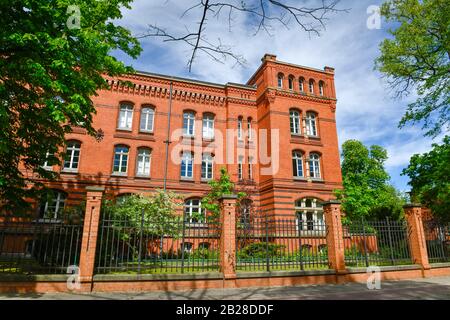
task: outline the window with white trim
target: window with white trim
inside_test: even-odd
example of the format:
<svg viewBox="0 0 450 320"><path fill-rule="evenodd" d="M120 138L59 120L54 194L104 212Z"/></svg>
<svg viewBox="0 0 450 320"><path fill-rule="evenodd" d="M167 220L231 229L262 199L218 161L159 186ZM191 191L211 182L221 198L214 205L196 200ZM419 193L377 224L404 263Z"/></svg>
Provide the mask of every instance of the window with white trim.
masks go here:
<svg viewBox="0 0 450 320"><path fill-rule="evenodd" d="M119 117L118 128L120 129L127 130L131 130L132 128L133 110L133 106L125 104L122 104L120 107Z"/></svg>
<svg viewBox="0 0 450 320"><path fill-rule="evenodd" d="M324 94L324 83L323 81L319 81L319 92L320 96L323 96Z"/></svg>
<svg viewBox="0 0 450 320"><path fill-rule="evenodd" d="M300 92L304 92L304 79L305 78L301 77L299 79L299 90Z"/></svg>
<svg viewBox="0 0 450 320"><path fill-rule="evenodd" d="M253 180L253 157L249 157L248 160L248 178L249 180Z"/></svg>
<svg viewBox="0 0 450 320"><path fill-rule="evenodd" d="M40 219L57 219L61 217L61 214L65 206L65 202L68 195L64 192L59 190L50 190L47 194L44 200L40 205Z"/></svg>
<svg viewBox="0 0 450 320"><path fill-rule="evenodd" d="M289 90L294 90L294 79L291 75L288 79L288 84Z"/></svg>
<svg viewBox="0 0 450 320"><path fill-rule="evenodd" d="M296 177L304 177L303 162L303 153L300 151L293 151L292 156L293 172L293 176Z"/></svg>
<svg viewBox="0 0 450 320"><path fill-rule="evenodd" d="M209 180L213 179L213 156L212 158L211 154L203 154L202 159L202 165L201 178L205 180Z"/></svg>
<svg viewBox="0 0 450 320"><path fill-rule="evenodd" d="M155 112L153 108L149 107L143 107L141 110L140 129L140 131L145 132L153 132L154 120L154 116Z"/></svg>
<svg viewBox="0 0 450 320"><path fill-rule="evenodd" d="M243 180L243 156L239 156L238 161L238 178L239 180Z"/></svg>
<svg viewBox="0 0 450 320"><path fill-rule="evenodd" d="M301 134L300 123L301 123L300 118L300 112L297 110L290 110L290 126L291 134Z"/></svg>
<svg viewBox="0 0 450 320"><path fill-rule="evenodd" d="M314 80L310 79L312 80L309 80L309 92L312 94L314 94Z"/></svg>
<svg viewBox="0 0 450 320"><path fill-rule="evenodd" d="M283 74L278 74L277 80L277 84L279 88L283 88L283 78L284 78Z"/></svg>
<svg viewBox="0 0 450 320"><path fill-rule="evenodd" d="M187 136L193 136L195 132L195 113L191 111L189 111L183 113L183 134Z"/></svg>
<svg viewBox="0 0 450 320"><path fill-rule="evenodd" d="M316 121L317 117L317 114L313 112L307 112L306 115L306 134L309 136L317 136L317 125Z"/></svg>
<svg viewBox="0 0 450 320"><path fill-rule="evenodd" d="M148 148L140 148L138 149L137 162L136 171L136 175L141 176L150 176L151 156L151 150Z"/></svg>
<svg viewBox="0 0 450 320"><path fill-rule="evenodd" d="M67 144L66 150L63 167L63 171L78 171L79 160L80 158L81 143L77 141L69 141Z"/></svg>
<svg viewBox="0 0 450 320"><path fill-rule="evenodd" d="M316 230L325 232L323 208L320 200L313 198L302 198L295 201L295 206L297 225L297 230L299 229L299 225L301 230L306 231Z"/></svg>
<svg viewBox="0 0 450 320"><path fill-rule="evenodd" d="M206 210L202 208L201 207L201 200L196 198L192 199L189 199L185 201L184 210L185 217L185 221L188 223L202 223L206 222Z"/></svg>
<svg viewBox="0 0 450 320"><path fill-rule="evenodd" d="M211 114L204 114L203 119L203 128L202 132L203 138L208 139L213 139L214 137L214 116Z"/></svg>
<svg viewBox="0 0 450 320"><path fill-rule="evenodd" d="M46 156L45 157L46 161L43 163L42 168L46 170L50 170L49 171L53 170L53 166L48 163L50 158L54 156L49 153L51 152L46 152Z"/></svg>
<svg viewBox="0 0 450 320"><path fill-rule="evenodd" d="M181 177L184 178L189 178L189 179L193 178L193 155L189 152L185 152L182 154L181 165Z"/></svg>
<svg viewBox="0 0 450 320"><path fill-rule="evenodd" d="M316 153L310 153L309 157L309 161L310 177L313 178L320 179L321 175L320 168L320 155Z"/></svg>
<svg viewBox="0 0 450 320"><path fill-rule="evenodd" d="M248 139L250 142L253 138L252 127L252 118L250 117L248 118L247 119L247 133Z"/></svg>
<svg viewBox="0 0 450 320"><path fill-rule="evenodd" d="M125 174L127 173L127 169L129 153L129 148L123 145L119 145L114 148L114 152L113 173L116 174Z"/></svg>
<svg viewBox="0 0 450 320"><path fill-rule="evenodd" d="M238 124L237 122L238 128L238 139L241 140L243 139L243 119L240 115L240 117L238 117Z"/></svg>

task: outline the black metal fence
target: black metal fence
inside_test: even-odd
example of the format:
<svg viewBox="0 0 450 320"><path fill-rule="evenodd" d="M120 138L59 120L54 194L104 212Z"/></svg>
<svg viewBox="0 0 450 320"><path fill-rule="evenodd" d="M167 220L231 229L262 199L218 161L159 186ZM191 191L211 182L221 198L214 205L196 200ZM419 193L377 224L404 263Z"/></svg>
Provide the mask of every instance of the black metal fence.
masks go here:
<svg viewBox="0 0 450 320"><path fill-rule="evenodd" d="M362 220L353 221L343 226L343 239L345 251L345 262L347 266L356 267L375 265L379 266L398 265L412 264L409 240L409 230L406 221L393 221L388 219L377 221L368 221L361 219Z"/></svg>
<svg viewBox="0 0 450 320"><path fill-rule="evenodd" d="M2 216L0 219L0 273L44 274L60 274L69 273L73 272L67 269L70 266L78 266L80 253L83 226L83 222L81 218L68 220L64 219L59 220L55 219L37 219Z"/></svg>
<svg viewBox="0 0 450 320"><path fill-rule="evenodd" d="M143 212L138 212L130 216L117 216L111 211L103 210L99 227L96 262L96 273L105 273L154 274L215 271L219 271L219 253L220 231L219 222L211 221L200 223L192 223L181 216L167 218L149 217Z"/></svg>
<svg viewBox="0 0 450 320"><path fill-rule="evenodd" d="M450 225L441 223L436 220L427 220L423 222L424 230L429 262L432 263L446 262L450 262Z"/></svg>
<svg viewBox="0 0 450 320"><path fill-rule="evenodd" d="M266 212L250 213L249 215L238 214L236 226L237 256L237 271L264 271L287 270L303 270L328 269L328 258L326 236L326 226L324 220L310 220L304 221L291 214L292 215L275 214Z"/></svg>

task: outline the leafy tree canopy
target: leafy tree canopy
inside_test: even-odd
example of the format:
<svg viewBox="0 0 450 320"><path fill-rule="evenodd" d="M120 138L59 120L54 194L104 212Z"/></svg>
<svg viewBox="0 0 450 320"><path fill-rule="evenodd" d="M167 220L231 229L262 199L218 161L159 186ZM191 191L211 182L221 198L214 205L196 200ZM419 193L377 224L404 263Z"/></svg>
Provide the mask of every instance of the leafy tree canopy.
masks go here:
<svg viewBox="0 0 450 320"><path fill-rule="evenodd" d="M402 213L402 206L403 202L398 191L388 183L390 178L383 165L387 159L387 153L385 149L376 145L371 146L370 150L359 141L355 140L348 140L342 146L342 163L343 189L335 191L337 198L342 201L343 210L350 219L360 217L379 218L383 218L387 216L398 219Z"/></svg>
<svg viewBox="0 0 450 320"><path fill-rule="evenodd" d="M64 144L64 135L72 131L71 126L83 127L90 135L96 136L96 130L92 126L92 116L95 112L91 97L96 95L96 91L108 87L103 75L116 76L133 70L111 56L112 50L121 51L132 57L137 57L141 50L140 45L127 29L114 24L114 20L121 18L120 8L128 8L132 0L111 0L107 1L89 0L13 0L0 2L0 39L0 153L0 197L3 207L7 209L26 207L25 197L38 197L38 191L43 185L34 178L55 179L55 173L46 171L42 166L47 159L50 166L58 164ZM21 163L26 171L25 176L19 167Z"/></svg>
<svg viewBox="0 0 450 320"><path fill-rule="evenodd" d="M436 136L441 132L449 129L450 122L450 6L447 0L389 0L382 5L381 14L389 21L394 23L395 28L390 30L392 37L384 40L380 46L381 55L376 59L376 68L388 77L391 85L396 88L398 95L407 94L413 89L417 89L418 99L410 104L399 125L402 127L408 123L423 122L423 128L427 130L426 135Z"/></svg>
<svg viewBox="0 0 450 320"><path fill-rule="evenodd" d="M412 188L411 193L412 200L420 203L430 208L435 216L439 217L445 221L450 221L450 136L446 136L441 145L433 144L433 148L430 152L422 154L416 154L411 158L409 166L401 174L406 175L410 178L409 184Z"/></svg>

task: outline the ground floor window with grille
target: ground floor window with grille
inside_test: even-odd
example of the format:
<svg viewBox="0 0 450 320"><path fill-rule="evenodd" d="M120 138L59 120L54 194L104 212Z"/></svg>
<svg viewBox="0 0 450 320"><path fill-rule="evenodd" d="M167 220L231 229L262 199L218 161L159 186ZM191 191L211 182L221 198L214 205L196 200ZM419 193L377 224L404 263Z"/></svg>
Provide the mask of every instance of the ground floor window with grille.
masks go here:
<svg viewBox="0 0 450 320"><path fill-rule="evenodd" d="M201 208L201 200L199 199L188 199L185 203L184 209L185 217L186 222L189 223L193 224L200 223L205 223L206 221L206 214L205 210Z"/></svg>
<svg viewBox="0 0 450 320"><path fill-rule="evenodd" d="M323 208L320 200L313 198L305 198L295 201L295 207L297 223L297 230L317 230L324 222Z"/></svg>
<svg viewBox="0 0 450 320"><path fill-rule="evenodd" d="M40 219L57 219L61 218L61 215L64 208L67 195L65 192L58 190L51 190L45 197L41 202L40 207Z"/></svg>

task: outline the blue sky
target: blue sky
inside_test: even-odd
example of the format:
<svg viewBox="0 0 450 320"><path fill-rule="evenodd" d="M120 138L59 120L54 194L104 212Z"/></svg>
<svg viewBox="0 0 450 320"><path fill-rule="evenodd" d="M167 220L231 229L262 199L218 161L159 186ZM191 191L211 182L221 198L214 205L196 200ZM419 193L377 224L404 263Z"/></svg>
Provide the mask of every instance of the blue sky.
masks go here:
<svg viewBox="0 0 450 320"><path fill-rule="evenodd" d="M423 136L420 126L398 129L397 125L413 96L402 100L394 99L393 95L382 76L374 70L374 60L379 54L378 46L381 40L387 36L388 25L382 21L381 29L368 30L366 23L369 16L366 10L371 5L379 5L383 1L341 0L340 8L350 8L350 13L339 13L329 16L326 29L322 32L321 36L309 35L292 24L288 30L280 25L274 27L270 35L262 32L254 36L254 30L244 16L236 15L230 31L224 18L207 20L207 36L209 40L214 41L220 38L221 42L232 46L234 52L242 54L248 62L244 67L236 66L232 60L216 63L202 54L198 57L190 74L186 65L190 49L181 43L164 43L154 38L146 38L141 41L143 52L136 61L117 53L118 57L138 70L167 74L221 83L232 82L245 83L259 65L261 57L266 53L276 54L279 60L322 69L325 66L335 67L335 79L338 102L336 111L339 141L341 145L346 139L358 139L367 145L378 144L386 148L389 156L386 166L394 186L404 191L409 190L406 177L399 176L413 154L427 152L431 147L432 140ZM121 24L132 30L133 34L138 35L145 31L148 24L155 24L172 32L183 32L186 27L194 29L202 12L192 11L181 19L182 12L197 1L191 0L135 0L131 10L124 10Z"/></svg>

